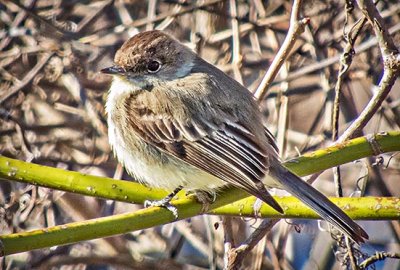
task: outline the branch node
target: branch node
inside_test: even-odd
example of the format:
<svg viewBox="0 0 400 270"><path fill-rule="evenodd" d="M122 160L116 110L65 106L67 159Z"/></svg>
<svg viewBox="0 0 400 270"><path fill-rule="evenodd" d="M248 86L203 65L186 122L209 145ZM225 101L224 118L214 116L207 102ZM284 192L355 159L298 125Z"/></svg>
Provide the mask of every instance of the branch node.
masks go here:
<svg viewBox="0 0 400 270"><path fill-rule="evenodd" d="M366 136L367 141L370 145L374 156L377 156L383 153L382 148L381 150L380 146L375 137L373 134L370 134ZM386 135L384 134L379 134L382 135Z"/></svg>

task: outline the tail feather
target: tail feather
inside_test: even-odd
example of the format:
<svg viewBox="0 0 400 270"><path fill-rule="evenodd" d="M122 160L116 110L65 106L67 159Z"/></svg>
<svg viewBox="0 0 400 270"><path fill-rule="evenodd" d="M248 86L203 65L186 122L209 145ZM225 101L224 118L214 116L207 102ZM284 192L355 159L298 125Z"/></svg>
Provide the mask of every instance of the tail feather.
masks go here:
<svg viewBox="0 0 400 270"><path fill-rule="evenodd" d="M369 239L368 235L365 231L337 206L333 203L324 195L294 174L289 171L280 164L278 163L270 167L270 171L269 173L282 187L300 200L316 212L324 219L336 227L342 232L358 243L364 242L364 239Z"/></svg>

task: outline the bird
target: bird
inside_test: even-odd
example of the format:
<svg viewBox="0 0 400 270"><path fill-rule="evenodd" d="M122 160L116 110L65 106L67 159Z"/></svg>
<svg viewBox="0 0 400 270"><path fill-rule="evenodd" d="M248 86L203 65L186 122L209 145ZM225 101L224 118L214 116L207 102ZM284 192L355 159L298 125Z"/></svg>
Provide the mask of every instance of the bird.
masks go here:
<svg viewBox="0 0 400 270"><path fill-rule="evenodd" d="M312 209L321 217L358 243L364 242L368 235L362 228L324 195L283 166L278 154L278 149L273 136L264 125L259 107L254 97L249 90L213 65L209 63L169 34L155 29L137 34L126 41L115 54L114 64L100 71L113 76L105 106L107 117L109 142L117 159L135 179L148 186L163 188L173 192L164 199L147 205L164 206L177 214L169 202L180 189L214 192L226 186L233 186L239 188L260 199L280 213L284 212L281 206L270 194L267 189L272 187L286 190Z"/></svg>

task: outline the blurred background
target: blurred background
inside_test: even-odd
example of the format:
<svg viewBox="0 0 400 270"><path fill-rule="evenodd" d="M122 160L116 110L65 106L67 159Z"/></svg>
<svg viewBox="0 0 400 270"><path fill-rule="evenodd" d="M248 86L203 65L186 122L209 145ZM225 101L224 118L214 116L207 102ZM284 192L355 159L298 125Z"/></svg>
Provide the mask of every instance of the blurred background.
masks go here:
<svg viewBox="0 0 400 270"><path fill-rule="evenodd" d="M255 91L286 36L289 25L291 1L191 0L114 0L92 1L27 0L23 1L0 1L0 154L30 162L91 174L131 180L114 158L108 143L104 106L111 78L98 72L113 63L113 55L126 39L142 31L156 29L168 32L247 87L251 92ZM318 1L303 1L302 16L311 19L261 103L266 125L276 136L283 160L332 144L332 110L341 55L346 44L345 36L363 15L356 7L351 14L346 15L345 1L334 0ZM223 269L224 233L218 216L200 216L188 220L119 236L23 253L2 258L2 269ZM135 210L142 206L109 201L8 181L0 180L0 234L12 233ZM315 221L282 220L243 262L243 269L338 269L350 267L346 254L326 229L326 224ZM360 31L355 42L355 56L341 87L339 134L359 115L376 90L383 71L382 57L373 31L368 22ZM340 167L344 196L400 196L400 157L390 153L357 161ZM398 221L360 221L371 239L357 251L356 258L361 261L377 251L399 252L400 227ZM381 131L398 130L400 125L400 84L398 80L378 112L357 136ZM400 39L400 5L397 0L380 1L377 6L398 46ZM238 244L254 230L258 220L234 218L233 229ZM332 170L327 170L320 175L313 185L328 195L335 195ZM399 269L399 262L393 258L375 264L376 269Z"/></svg>

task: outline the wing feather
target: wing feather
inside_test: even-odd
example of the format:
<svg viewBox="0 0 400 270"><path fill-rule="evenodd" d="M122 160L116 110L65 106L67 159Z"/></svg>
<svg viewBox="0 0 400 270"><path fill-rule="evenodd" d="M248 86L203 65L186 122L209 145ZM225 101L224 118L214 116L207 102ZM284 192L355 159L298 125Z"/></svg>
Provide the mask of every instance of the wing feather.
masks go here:
<svg viewBox="0 0 400 270"><path fill-rule="evenodd" d="M146 110L145 116L142 110L140 114L131 109L129 112L129 123L139 136L149 144L154 146L165 152L182 160L189 164L205 171L221 179L234 186L239 187L256 196L270 205L279 212L284 212L279 205L268 192L262 182L268 167L268 157L267 148L259 143L255 137L245 125L237 121L231 119L227 120L223 123L218 124L209 119L194 120L184 122L178 119L174 119L169 115L154 114L150 110ZM127 104L126 108L128 110L132 107Z"/></svg>

